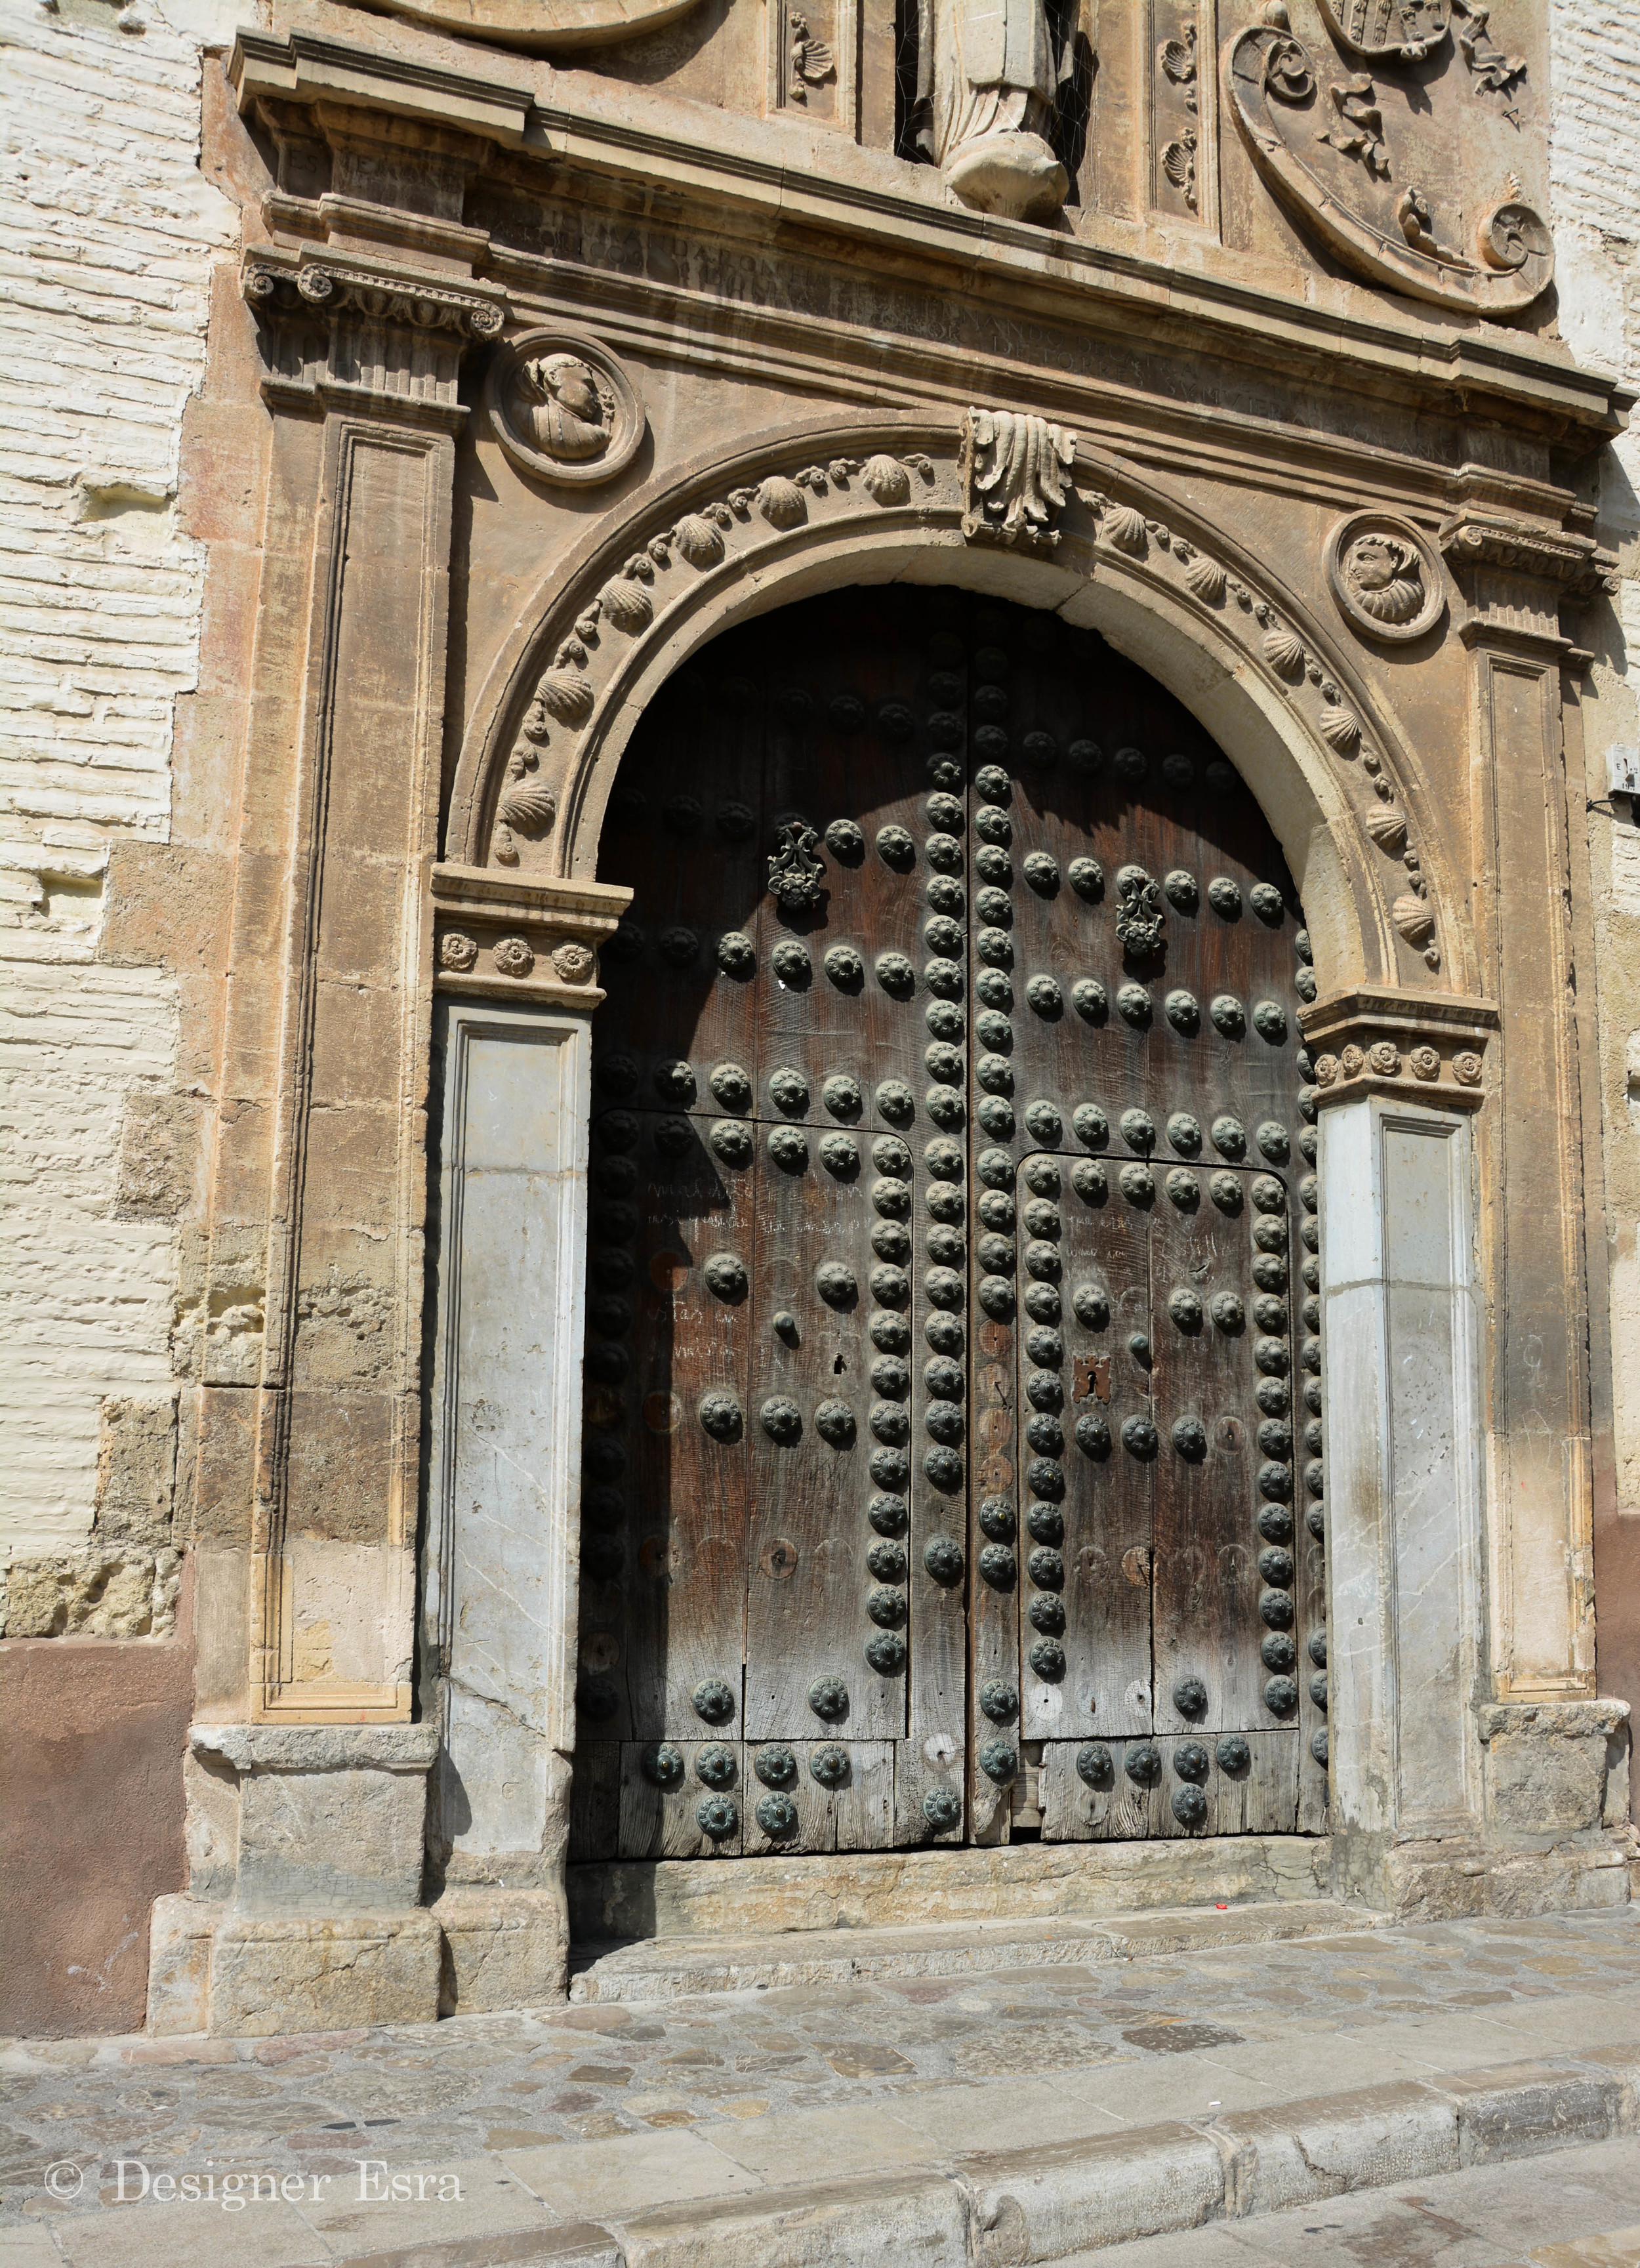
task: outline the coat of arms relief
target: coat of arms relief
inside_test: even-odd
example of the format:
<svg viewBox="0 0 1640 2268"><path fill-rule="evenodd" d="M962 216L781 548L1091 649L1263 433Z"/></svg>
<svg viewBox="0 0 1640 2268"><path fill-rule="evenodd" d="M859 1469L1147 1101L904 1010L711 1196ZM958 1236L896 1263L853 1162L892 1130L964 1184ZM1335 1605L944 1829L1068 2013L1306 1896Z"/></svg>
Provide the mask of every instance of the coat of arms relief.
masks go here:
<svg viewBox="0 0 1640 2268"><path fill-rule="evenodd" d="M1259 181L1316 248L1379 287L1497 319L1526 310L1547 288L1553 276L1553 245L1524 175L1541 162L1539 140L1524 130L1534 96L1528 62L1508 35L1532 22L1526 0L1263 0L1254 20L1213 48L1229 10L1196 0L1131 0L1134 21L1146 27L1141 72L1153 208L1188 225L1217 231L1221 112L1232 114ZM1074 227L1077 151L1100 131L1089 0L901 0L894 33L905 114L896 127L897 147L938 167L951 202L1005 217ZM702 4L700 0L363 0L364 5L556 56L642 39ZM859 0L786 0L770 8L769 110L857 135L857 55L873 34ZM1116 106L1123 132L1132 132L1127 94Z"/></svg>
<svg viewBox="0 0 1640 2268"><path fill-rule="evenodd" d="M1526 63L1494 36L1490 9L1474 0L1312 0L1326 38L1298 30L1286 0L1269 0L1261 19L1227 44L1224 77L1231 109L1260 177L1302 231L1362 276L1408 296L1497 317L1527 308L1551 282L1554 257L1548 228L1526 195L1518 169L1530 161L1523 108L1530 98Z"/></svg>

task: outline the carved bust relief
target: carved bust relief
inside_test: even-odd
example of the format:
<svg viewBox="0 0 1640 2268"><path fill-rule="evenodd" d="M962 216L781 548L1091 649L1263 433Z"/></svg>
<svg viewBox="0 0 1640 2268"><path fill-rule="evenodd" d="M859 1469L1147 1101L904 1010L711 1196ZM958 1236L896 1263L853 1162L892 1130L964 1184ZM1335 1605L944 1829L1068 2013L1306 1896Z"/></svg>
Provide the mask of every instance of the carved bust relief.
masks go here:
<svg viewBox="0 0 1640 2268"><path fill-rule="evenodd" d="M1379 641L1407 642L1420 637L1440 620L1446 606L1442 579L1432 552L1414 526L1385 512L1351 514L1333 530L1326 550L1328 581L1342 612L1356 630Z"/></svg>
<svg viewBox="0 0 1640 2268"><path fill-rule="evenodd" d="M643 409L621 364L593 338L578 331L557 327L529 332L509 342L494 358L487 381L486 396L491 421L504 452L518 468L535 479L555 483L588 484L611 479L630 461L643 438L645 422Z"/></svg>

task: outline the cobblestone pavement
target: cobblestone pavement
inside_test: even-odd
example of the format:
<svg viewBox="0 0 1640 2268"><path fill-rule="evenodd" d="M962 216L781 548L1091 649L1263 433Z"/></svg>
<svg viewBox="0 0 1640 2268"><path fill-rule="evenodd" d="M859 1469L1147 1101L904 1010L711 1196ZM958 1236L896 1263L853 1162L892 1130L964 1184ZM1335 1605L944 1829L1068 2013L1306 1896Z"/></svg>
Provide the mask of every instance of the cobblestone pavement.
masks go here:
<svg viewBox="0 0 1640 2268"><path fill-rule="evenodd" d="M496 2177L553 2193L552 2169L602 2165L601 2212L622 2168L664 2198L690 2194L691 2166L708 2159L744 2183L818 2183L951 2150L1007 2148L1359 2088L1640 2040L1640 1923L1631 1907L1607 1914L1386 1929L1348 1937L1238 1946L1099 1966L1004 1969L964 1977L776 1989L647 2005L592 2005L342 2034L249 2041L117 2039L10 2043L0 2053L6 2102L0 2231L55 2229L74 2259L117 2256L81 2249L79 2218L122 2203L117 2161L176 2176L236 2171L353 2183L361 2159L403 2170L488 2161ZM0 2242L0 2266L57 2257L17 2237Z"/></svg>

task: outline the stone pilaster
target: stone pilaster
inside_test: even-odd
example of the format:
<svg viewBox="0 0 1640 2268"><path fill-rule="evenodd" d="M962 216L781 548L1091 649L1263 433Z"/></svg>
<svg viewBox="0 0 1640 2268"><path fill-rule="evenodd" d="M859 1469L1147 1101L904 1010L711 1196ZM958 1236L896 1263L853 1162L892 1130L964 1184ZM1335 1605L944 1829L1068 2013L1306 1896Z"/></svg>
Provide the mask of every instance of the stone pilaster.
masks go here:
<svg viewBox="0 0 1640 2268"><path fill-rule="evenodd" d="M1469 604L1460 632L1471 657L1473 920L1482 982L1502 1017L1494 1102L1477 1123L1482 1275L1489 1290L1485 1407L1489 1502L1489 1690L1496 1701L1571 1699L1593 1693L1590 1444L1582 1142L1562 726L1562 669L1581 662L1561 628L1561 608L1602 589L1611 563L1583 531L1533 523L1496 478L1472 468L1466 501L1442 528L1442 547Z"/></svg>
<svg viewBox="0 0 1640 2268"><path fill-rule="evenodd" d="M239 43L230 75L279 151L279 184L264 203L272 237L246 255L240 284L256 319L269 425L267 510L224 1016L221 1121L210 1214L211 1307L246 1317L246 1329L206 1337L198 1527L243 1549L217 1555L202 1613L226 1634L201 1686L191 1771L193 1838L215 1906L207 1933L194 1899L155 1925L196 1946L209 1934L209 2025L220 2031L431 2016L438 2009L440 1930L421 1903L423 1835L436 1730L411 1725L432 982L431 869L437 847L455 437L467 415L457 392L463 359L502 330L505 301L471 274L485 239L460 225L465 188L484 157L483 133L411 125L354 105L326 49L290 51L313 86L280 84L254 39ZM380 1826L396 1856L355 1879L336 1849ZM246 1594L224 1594L247 1563ZM230 1740L212 1719L244 1720Z"/></svg>
<svg viewBox="0 0 1640 2268"><path fill-rule="evenodd" d="M592 1011L600 1000L595 955L631 897L623 887L515 878L500 870L437 868L438 990L435 1039L441 1073L434 1373L422 1706L443 1740L429 1832L438 1916L449 1949L448 1989L458 2009L508 2007L563 1992L569 1937L563 1874L576 1705L579 1541L578 1467Z"/></svg>

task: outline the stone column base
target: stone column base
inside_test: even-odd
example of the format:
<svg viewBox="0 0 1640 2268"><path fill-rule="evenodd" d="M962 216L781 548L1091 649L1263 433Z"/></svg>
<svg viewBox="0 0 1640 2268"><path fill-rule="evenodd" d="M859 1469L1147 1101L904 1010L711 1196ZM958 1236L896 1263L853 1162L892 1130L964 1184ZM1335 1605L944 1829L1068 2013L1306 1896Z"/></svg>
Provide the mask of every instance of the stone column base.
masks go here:
<svg viewBox="0 0 1640 2268"><path fill-rule="evenodd" d="M430 1911L443 1932L444 1960L439 2014L492 2013L563 2001L567 1988L569 1927L566 1899L560 1886L540 1889L509 1889L482 1886L449 1886Z"/></svg>
<svg viewBox="0 0 1640 2268"><path fill-rule="evenodd" d="M304 1915L225 1917L214 1933L210 1954L209 2030L217 2036L244 2036L336 2029L395 2022L434 2021L438 2014L442 1933L427 1909L375 1915L353 1914L323 1918Z"/></svg>
<svg viewBox="0 0 1640 2268"><path fill-rule="evenodd" d="M1394 1845L1382 1856L1382 1904L1397 1919L1408 1923L1481 1917L1512 1918L1620 1906L1629 1901L1635 1859L1632 1831L1593 1831L1568 1837L1544 1848L1522 1849L1499 1845L1423 1840Z"/></svg>
<svg viewBox="0 0 1640 2268"><path fill-rule="evenodd" d="M148 2029L153 2034L252 2037L431 2020L438 2017L444 1936L429 1909L337 1916L236 1914L225 1906L179 1895L157 1901L151 1926Z"/></svg>

